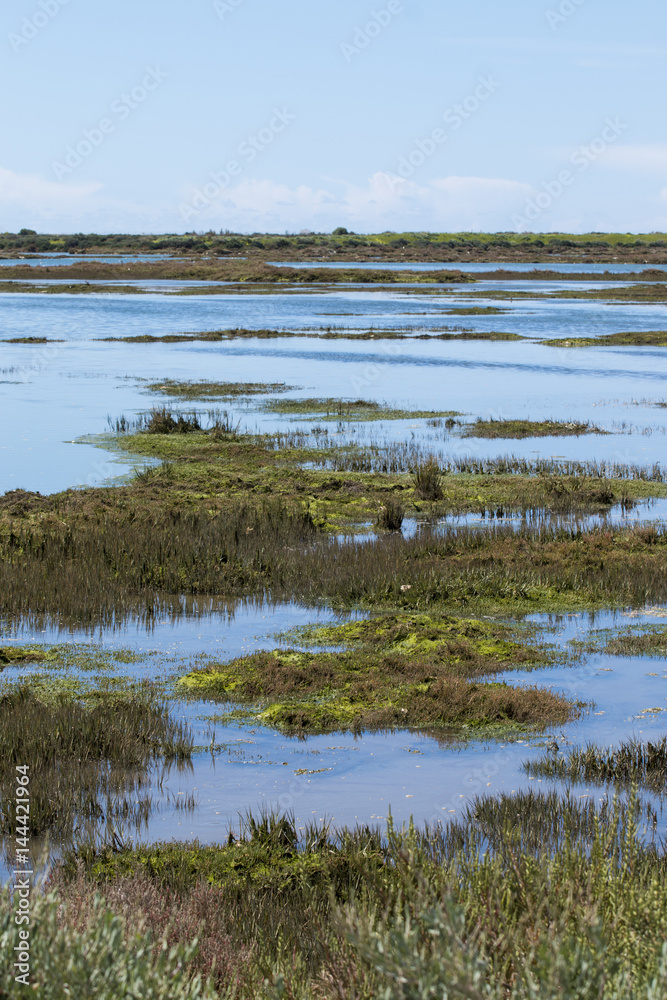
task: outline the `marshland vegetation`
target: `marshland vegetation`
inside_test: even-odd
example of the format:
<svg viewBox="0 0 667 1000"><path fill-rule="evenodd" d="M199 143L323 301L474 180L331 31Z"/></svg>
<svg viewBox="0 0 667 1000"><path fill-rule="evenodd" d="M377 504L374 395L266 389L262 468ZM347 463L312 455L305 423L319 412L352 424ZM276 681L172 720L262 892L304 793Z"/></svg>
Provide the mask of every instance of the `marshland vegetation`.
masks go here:
<svg viewBox="0 0 667 1000"><path fill-rule="evenodd" d="M315 732L405 728L448 731L458 734L464 729L504 731L563 723L578 714L578 707L546 689L513 686L484 679L519 665L544 665L554 658L544 650L519 642L508 627L475 620L403 612L341 626L316 629L312 638L336 646L352 644L353 648L343 652L304 652L288 648L257 653L225 663L207 662L180 679L181 688L194 696L254 706L253 718L297 736Z"/></svg>
<svg viewBox="0 0 667 1000"><path fill-rule="evenodd" d="M199 947L181 965L181 976L207 978L218 996L339 1000L342 996L404 998L451 996L492 1000L588 1000L603 996L608 1000L663 1000L667 989L667 969L664 947L666 876L664 849L654 832L655 813L634 798L596 803L593 798L534 791L473 799L460 818L432 827L336 829L314 822L299 830L290 815L251 815L218 846L170 842L127 848L91 847L69 854L50 882L62 917L54 921L54 896L41 903L38 930L42 942L58 941L45 968L56 971L66 942L76 955L99 937L100 908L119 927L110 968L117 976L132 965L138 927L181 947L197 938ZM152 970L144 973L146 980L162 981ZM200 996L194 987L179 996ZM157 962L156 945L146 953ZM92 905L98 893L105 902Z"/></svg>
<svg viewBox="0 0 667 1000"><path fill-rule="evenodd" d="M567 529L499 526L483 532L462 528L444 534L427 526L413 538L389 531L360 548L330 533L380 518L389 499L406 511L431 518L454 512L606 510L667 492L660 471L614 469L624 477L607 478L607 467L560 469L557 464L536 471L534 463L461 463L453 470L430 459L398 466L402 471L349 471L342 451L277 447L275 436L243 435L228 414L214 412L209 429L202 429L202 415L158 408L137 418L141 429L117 436L118 446L165 463L139 473L127 485L73 490L47 497L16 490L0 499L0 614L14 618L109 623L128 614L151 615L164 604L180 605L180 596L293 600L336 607L464 609L473 605L509 612L608 606L662 600L667 541L662 527ZM355 468L377 462L352 453L347 464ZM316 461L336 468L312 468Z"/></svg>
<svg viewBox="0 0 667 1000"><path fill-rule="evenodd" d="M415 261L469 262L473 261L504 262L608 262L612 264L622 261L667 265L667 238L665 234L559 233L473 233L387 232L375 234L356 234L341 227L330 233L266 234L219 233L144 235L122 234L39 234L33 231L0 234L0 252L7 258L48 253L76 256L86 254L150 254L195 257L210 255L260 261L275 259L294 261L394 261L408 258Z"/></svg>
<svg viewBox="0 0 667 1000"><path fill-rule="evenodd" d="M362 613L363 617L304 631L260 652L194 656L179 666L178 711L163 685L100 681L105 657L0 639L0 819L3 832L13 828L11 782L14 757L33 761L33 832L71 846L34 903L35 984L47 1000L65 983L74 995L96 996L92 972L105 968L107 995L121 995L129 979L141 996L340 1000L344 997L423 1000L448 995L477 1000L663 1000L667 995L665 856L655 798L644 803L632 789L662 796L667 755L663 738L624 741L618 748L553 746L532 766L533 790L476 798L454 818L438 807L439 823L405 830L299 824L291 815L250 815L216 845L185 841L141 845L133 835L151 813L153 787L168 766L187 766L197 747L179 709L205 699L216 710L293 735L376 729L429 731L441 739L516 738L587 714L589 708L541 681L540 669L567 661L519 618L530 613L644 607L667 601L667 534L661 524L593 525L573 515L601 515L667 494L663 468L636 460L564 459L430 450L461 436L503 439L601 434L605 429L581 419L466 421L452 410L405 409L365 399L268 399L293 388L285 383L212 381L229 373L208 379L145 379L140 385L170 402L134 416L114 418L101 444L155 463L119 484L47 495L17 490L0 497L0 613L4 625L98 630L233 609L241 602L294 602L302 607ZM248 254L251 263L189 261L140 266L118 280L165 274L227 275L235 292L336 288L339 281L360 282L359 271L313 272L297 279L286 269L269 269L258 255L377 254L388 260L405 253L500 260L538 252L556 259L667 256L665 239L587 238L458 236L450 241L340 235L306 242L238 237L191 236L179 252ZM431 336L434 331L240 329L127 338L156 343L292 336L359 337ZM575 655L664 656L664 629L636 626L579 640ZM193 407L218 399L304 422L262 434L241 430L238 412ZM432 439L396 441L379 421L429 420ZM448 297L451 290L377 272L375 287ZM441 339L522 339L515 335L451 329L435 335ZM483 527L442 524L447 515L471 513L489 520ZM8 904L0 920L1 945L11 949L15 933ZM645 287L626 301L661 301L660 276ZM88 683L52 672L75 658ZM76 274L92 282L97 266L80 264ZM536 672L518 681L503 676L518 667ZM17 995L3 969L0 994ZM587 793L562 791L570 783L586 783Z"/></svg>

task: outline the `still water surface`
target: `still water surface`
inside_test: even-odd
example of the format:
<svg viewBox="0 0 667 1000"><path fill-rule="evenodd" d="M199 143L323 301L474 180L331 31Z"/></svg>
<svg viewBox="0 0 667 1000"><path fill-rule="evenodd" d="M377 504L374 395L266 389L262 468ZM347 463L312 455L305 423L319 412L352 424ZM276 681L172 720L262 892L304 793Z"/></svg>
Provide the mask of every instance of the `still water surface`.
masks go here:
<svg viewBox="0 0 667 1000"><path fill-rule="evenodd" d="M575 300L475 300L465 285L445 297L353 288L303 294L169 296L164 294L79 296L0 295L0 417L8 430L0 444L0 491L21 487L46 492L108 480L132 467L122 457L79 440L106 431L107 416L131 415L155 402L141 384L163 378L286 382L297 396L363 397L410 408L458 410L469 420L478 416L548 418L591 421L612 434L507 442L463 439L415 420L330 429L341 441L379 439L422 443L441 455L559 457L647 464L664 461L667 410L656 405L666 398L664 350L626 347L572 350L542 346L539 339L667 329L666 306L613 304ZM179 702L177 709L192 723L200 746L192 771L172 772L157 795L162 804L141 836L221 838L240 810L263 806L292 809L300 822L326 817L340 823L384 821L390 808L399 822L413 815L420 821L446 818L476 793L529 786L520 766L544 740L451 744L417 733L342 735L292 741L263 728L209 722L216 706ZM554 734L561 743L657 736L663 732L662 711L667 709L667 676L660 661L599 655L548 671L509 675L518 684L547 684L591 705L581 720ZM239 608L233 619L221 614L158 624L149 634L136 625L95 637L101 645L130 647L146 654L137 671L145 677L167 669L184 672L200 652L228 659L250 649L274 647L276 631L332 616L293 605ZM215 343L137 344L101 342L101 338L234 328L298 331L328 327L349 331L410 328L415 334L458 328L515 332L528 339L518 342L256 338ZM563 644L598 627L618 627L643 618L574 616L550 622L551 640ZM275 430L287 421L238 401L232 407L247 429ZM84 633L6 633L2 641L90 641ZM190 816L167 806L167 794L193 791L200 805ZM485 283L474 287L549 292L554 282L527 281L519 283ZM448 309L492 304L505 311L496 315L451 316ZM664 520L663 501L626 514L629 519ZM14 337L40 336L64 342L33 346L6 343ZM308 430L311 424L301 418L288 426Z"/></svg>

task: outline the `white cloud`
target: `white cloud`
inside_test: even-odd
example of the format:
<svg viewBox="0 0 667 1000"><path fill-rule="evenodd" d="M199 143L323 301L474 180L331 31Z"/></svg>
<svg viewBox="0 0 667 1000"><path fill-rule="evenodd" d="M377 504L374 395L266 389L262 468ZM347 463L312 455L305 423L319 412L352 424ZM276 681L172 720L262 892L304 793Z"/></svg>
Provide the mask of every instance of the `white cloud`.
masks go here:
<svg viewBox="0 0 667 1000"><path fill-rule="evenodd" d="M241 230L295 230L301 228L327 229L338 224L361 230L414 229L466 230L507 228L509 216L520 200L530 194L531 186L507 179L468 177L447 177L422 184L380 172L372 176L364 186L329 181L327 188L291 187L266 180L244 179L215 200L192 221L193 228L223 227Z"/></svg>
<svg viewBox="0 0 667 1000"><path fill-rule="evenodd" d="M102 193L104 186L101 182L76 183L51 181L35 174L22 174L0 167L0 215L3 230L14 231L23 227L34 228L41 232L71 233L76 232L164 232L168 223L173 229L174 221L171 206L167 209L162 205L149 205L112 198Z"/></svg>
<svg viewBox="0 0 667 1000"><path fill-rule="evenodd" d="M652 143L654 144L620 145L611 147L606 151L605 156L601 161L605 166L627 170L655 172L667 172L667 143Z"/></svg>
<svg viewBox="0 0 667 1000"><path fill-rule="evenodd" d="M35 174L23 175L0 167L0 207L4 217L18 213L26 213L32 218L48 218L72 212L79 213L91 204L93 197L102 187L100 183L74 184L63 184L44 179Z"/></svg>
<svg viewBox="0 0 667 1000"><path fill-rule="evenodd" d="M504 231L514 228L513 218L543 189L509 178L450 176L421 181L418 169L408 180L379 171L362 184L352 184L333 178L324 178L319 186L290 185L267 179L241 178L185 223L181 214L177 191L172 200L141 204L108 196L100 183L61 183L0 168L0 210L3 229L16 230L24 226L47 232L181 232L186 229L284 232L305 229L328 231L341 224L356 232L421 230L440 231ZM574 187L541 215L534 228L580 231L611 229L649 231L663 228L667 188L657 182L650 192L638 166L659 170L667 165L667 144L610 148L599 163L619 152L616 167L636 171L636 183L623 182L628 194L622 201L609 195L618 186L609 172L608 183L591 202L589 185L578 194Z"/></svg>

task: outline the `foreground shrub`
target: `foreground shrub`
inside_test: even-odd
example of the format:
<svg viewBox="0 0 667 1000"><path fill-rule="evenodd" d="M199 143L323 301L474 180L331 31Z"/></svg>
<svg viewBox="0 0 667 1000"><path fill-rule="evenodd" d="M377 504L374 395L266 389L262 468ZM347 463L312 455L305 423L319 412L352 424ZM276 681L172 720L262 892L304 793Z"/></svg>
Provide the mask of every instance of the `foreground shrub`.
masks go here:
<svg viewBox="0 0 667 1000"><path fill-rule="evenodd" d="M288 816L249 817L225 845L165 844L131 850L86 850L68 856L52 881L65 903L65 919L77 928L85 923L100 891L111 911L134 922L141 916L157 941L166 940L188 942L199 925L202 952L191 957L190 975L212 976L220 997L246 1000L464 1000L667 1000L667 855L652 831L655 814L637 799L597 802L570 794L530 792L475 799L457 821L421 830L410 828L335 830L313 823L300 832Z"/></svg>
<svg viewBox="0 0 667 1000"><path fill-rule="evenodd" d="M196 942L170 947L164 942L154 941L149 932L140 930L127 936L125 922L106 908L99 897L94 898L85 927L79 931L70 924L67 911L53 894L41 897L36 890L33 897L30 932L30 987L16 982L13 956L21 943L8 893L4 891L1 899L0 928L0 954L6 957L0 968L0 1000L12 1000L30 995L46 1000L140 1000L211 1000L217 995L198 975L192 976L188 970L197 952Z"/></svg>

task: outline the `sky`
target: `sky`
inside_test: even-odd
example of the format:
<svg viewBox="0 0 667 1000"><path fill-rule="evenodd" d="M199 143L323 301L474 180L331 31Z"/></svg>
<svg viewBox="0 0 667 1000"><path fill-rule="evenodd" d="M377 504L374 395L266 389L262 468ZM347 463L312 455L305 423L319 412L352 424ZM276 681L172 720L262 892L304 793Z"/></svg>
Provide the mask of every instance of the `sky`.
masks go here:
<svg viewBox="0 0 667 1000"><path fill-rule="evenodd" d="M662 0L456 0L140 0L13 0L0 11L1 78L4 95L0 141L0 231L15 232L24 226L42 232L328 232L341 225L355 232L404 231L650 232L667 230L667 141L664 102L667 80L667 7Z"/></svg>

